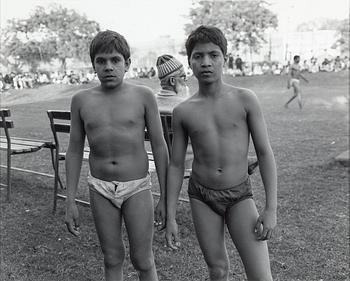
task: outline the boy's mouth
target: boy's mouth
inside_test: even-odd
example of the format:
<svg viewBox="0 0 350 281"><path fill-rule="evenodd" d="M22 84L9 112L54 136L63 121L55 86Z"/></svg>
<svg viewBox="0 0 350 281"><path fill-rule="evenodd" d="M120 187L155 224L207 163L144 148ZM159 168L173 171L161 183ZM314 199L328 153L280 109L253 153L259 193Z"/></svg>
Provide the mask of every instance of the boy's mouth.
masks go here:
<svg viewBox="0 0 350 281"><path fill-rule="evenodd" d="M201 71L201 74L204 75L209 75L213 73L212 71Z"/></svg>
<svg viewBox="0 0 350 281"><path fill-rule="evenodd" d="M104 76L103 79L110 80L110 79L114 79L117 77L112 75L106 75L108 76Z"/></svg>

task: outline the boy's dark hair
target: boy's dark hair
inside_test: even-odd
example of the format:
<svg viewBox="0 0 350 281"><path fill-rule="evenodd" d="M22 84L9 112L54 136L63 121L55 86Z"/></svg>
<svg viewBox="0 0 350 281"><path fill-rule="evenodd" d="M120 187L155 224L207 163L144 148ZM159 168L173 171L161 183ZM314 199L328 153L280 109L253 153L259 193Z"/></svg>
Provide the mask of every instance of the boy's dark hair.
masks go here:
<svg viewBox="0 0 350 281"><path fill-rule="evenodd" d="M126 60L130 58L130 48L125 38L120 34L114 31L109 30L103 31L102 31L97 34L92 41L90 45L90 55L91 61L94 67L94 59L97 53L104 52L108 53L114 51L116 51L123 55L124 59Z"/></svg>
<svg viewBox="0 0 350 281"><path fill-rule="evenodd" d="M188 59L189 59L192 53L193 49L197 43L214 43L214 44L219 46L224 56L226 56L227 52L227 41L223 33L220 29L213 26L206 26L202 25L193 31L192 31L188 37L185 45Z"/></svg>
<svg viewBox="0 0 350 281"><path fill-rule="evenodd" d="M293 62L294 61L301 58L300 57L299 55L295 55L293 58Z"/></svg>

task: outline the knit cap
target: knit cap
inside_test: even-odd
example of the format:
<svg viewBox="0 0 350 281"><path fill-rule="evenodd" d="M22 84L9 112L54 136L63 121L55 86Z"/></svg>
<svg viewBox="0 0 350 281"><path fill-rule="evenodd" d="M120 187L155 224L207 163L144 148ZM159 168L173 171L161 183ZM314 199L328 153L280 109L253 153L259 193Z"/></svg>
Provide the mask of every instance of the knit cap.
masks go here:
<svg viewBox="0 0 350 281"><path fill-rule="evenodd" d="M170 55L165 54L163 55L158 57L156 64L158 72L158 76L160 80L161 79L178 70L182 68L183 68L183 66L181 62L180 62L172 56Z"/></svg>

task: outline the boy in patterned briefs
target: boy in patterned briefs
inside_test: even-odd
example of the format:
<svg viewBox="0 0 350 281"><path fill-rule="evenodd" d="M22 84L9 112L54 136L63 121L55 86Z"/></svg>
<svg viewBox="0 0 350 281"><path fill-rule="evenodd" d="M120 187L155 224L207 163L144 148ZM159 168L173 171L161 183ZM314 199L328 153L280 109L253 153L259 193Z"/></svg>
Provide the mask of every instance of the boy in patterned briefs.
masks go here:
<svg viewBox="0 0 350 281"><path fill-rule="evenodd" d="M122 235L122 221L124 221L128 235L130 250L130 259L139 276L142 281L158 281L152 248L154 217L153 199L150 188L150 182L148 158L144 143L145 127L149 134L160 187L161 196L155 211L156 221L165 224L165 196L166 172L168 161L168 153L162 130L161 122L155 96L149 88L125 82L124 75L128 70L131 62L129 45L123 36L116 32L108 31L99 32L90 44L90 55L93 67L100 81L100 85L93 88L83 90L73 96L71 103L71 130L68 150L66 158L67 196L65 221L69 231L75 235L79 235L79 215L75 200L77 188L81 167L85 136L90 146L89 165L91 173L88 177L91 208L104 259L105 280L110 281L123 280L123 264L125 257L125 251Z"/></svg>

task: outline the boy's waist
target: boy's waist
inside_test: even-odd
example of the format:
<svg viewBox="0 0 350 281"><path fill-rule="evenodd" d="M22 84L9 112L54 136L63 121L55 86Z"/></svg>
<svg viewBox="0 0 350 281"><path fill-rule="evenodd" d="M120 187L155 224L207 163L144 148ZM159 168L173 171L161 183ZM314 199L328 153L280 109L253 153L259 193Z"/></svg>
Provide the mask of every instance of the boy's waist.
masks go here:
<svg viewBox="0 0 350 281"><path fill-rule="evenodd" d="M99 178L91 174L91 173L90 169L87 176L88 182L92 183L96 182L100 182L111 183L115 185L126 184L136 183L148 180L149 182L150 178L150 173L148 172L144 175L140 176L142 177L137 176L134 178L133 178L126 180L115 179L113 180L108 180Z"/></svg>
<svg viewBox="0 0 350 281"><path fill-rule="evenodd" d="M89 161L90 170L92 175L97 178L102 179L106 181L112 181L116 180L121 181L127 181L136 179L144 177L148 171L148 158L146 152L145 155L141 155L137 157L119 157L97 158L90 156Z"/></svg>
<svg viewBox="0 0 350 281"><path fill-rule="evenodd" d="M194 164L192 167L192 178L198 182L202 185L211 189L219 190L223 190L240 184L246 180L248 176L247 164L241 167L238 167L234 170L225 168L220 168L220 167L208 169L208 168L202 169L204 168L199 167Z"/></svg>

